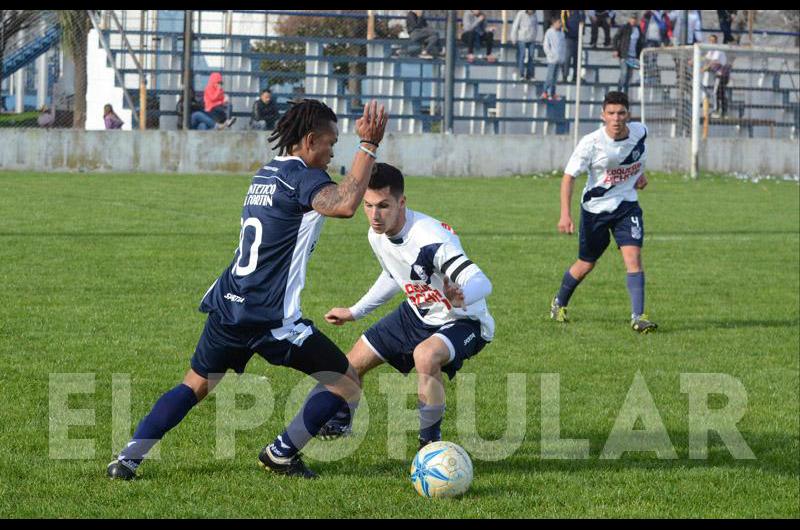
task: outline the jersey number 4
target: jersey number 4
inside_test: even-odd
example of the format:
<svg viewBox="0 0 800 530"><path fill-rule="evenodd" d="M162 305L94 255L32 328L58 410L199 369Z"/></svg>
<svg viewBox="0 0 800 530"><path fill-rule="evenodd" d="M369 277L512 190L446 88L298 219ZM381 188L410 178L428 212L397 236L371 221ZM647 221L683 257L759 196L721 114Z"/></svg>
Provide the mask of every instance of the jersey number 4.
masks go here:
<svg viewBox="0 0 800 530"><path fill-rule="evenodd" d="M245 276L251 273L256 269L258 258L258 252L262 239L263 230L262 225L259 219L255 217L246 218L241 220L242 227L241 229L239 246L237 250L237 259L232 271L237 276ZM249 227L255 231L252 243L250 245L247 254L245 255L243 247L246 232ZM242 262L247 256L246 265L242 266Z"/></svg>

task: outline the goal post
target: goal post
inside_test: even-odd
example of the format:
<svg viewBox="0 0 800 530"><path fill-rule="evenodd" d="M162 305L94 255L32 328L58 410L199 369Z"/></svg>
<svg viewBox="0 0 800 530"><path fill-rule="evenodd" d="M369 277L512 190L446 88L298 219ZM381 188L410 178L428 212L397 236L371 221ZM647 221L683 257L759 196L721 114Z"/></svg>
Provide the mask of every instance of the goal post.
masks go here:
<svg viewBox="0 0 800 530"><path fill-rule="evenodd" d="M694 45L643 49L640 56L639 96L641 104L641 119L653 136L689 138L688 166L692 177L696 177L700 168L700 151L703 140L708 137L796 138L800 121L800 50L792 48L752 47L698 43Z"/></svg>

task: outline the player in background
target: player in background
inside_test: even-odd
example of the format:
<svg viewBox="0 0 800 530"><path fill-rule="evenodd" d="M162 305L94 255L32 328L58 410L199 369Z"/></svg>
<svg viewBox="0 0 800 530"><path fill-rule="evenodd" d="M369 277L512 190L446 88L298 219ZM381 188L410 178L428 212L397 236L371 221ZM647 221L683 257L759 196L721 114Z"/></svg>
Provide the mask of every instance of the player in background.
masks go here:
<svg viewBox="0 0 800 530"><path fill-rule="evenodd" d="M494 322L485 300L492 290L492 284L479 267L467 258L458 237L448 225L406 207L403 175L397 168L380 162L375 168L364 198L364 210L370 225L368 240L382 270L374 284L356 304L349 308L339 307L331 309L325 316L327 322L336 325L360 319L402 292L407 296L400 306L366 330L348 354L348 360L361 378L370 370L385 362L406 375L415 367L418 373L419 447L441 439L441 423L445 408L445 394L441 372L453 379L465 360L477 354L494 336ZM344 404L338 414L317 434L321 439L330 440L349 433L354 407Z"/></svg>
<svg viewBox="0 0 800 530"><path fill-rule="evenodd" d="M564 273L561 286L551 304L551 319L567 323L567 306L574 291L580 283L591 271L609 244L611 231L621 252L627 272L627 285L631 302L631 326L634 331L646 333L656 330L658 326L644 314L645 278L641 255L644 233L642 211L638 203L637 190L644 189L648 183L645 174L647 128L641 123L629 123L629 103L625 93L612 91L604 98L601 117L605 123L599 129L583 137L569 159L562 181L560 195L561 212L558 228L560 233L574 234L574 226L570 211L574 179L583 172L588 172L588 179L582 193L578 260Z"/></svg>
<svg viewBox="0 0 800 530"><path fill-rule="evenodd" d="M244 200L238 248L232 262L204 295L199 309L209 315L183 382L162 395L139 424L131 440L106 470L110 478L133 479L148 451L218 384L229 368L241 374L255 351L271 364L290 367L317 378L324 389L307 402L283 433L262 449L258 458L261 465L279 473L312 478L316 476L301 460L298 450L348 401L357 401L360 396L358 378L341 350L301 314L300 295L304 285L307 263L319 237L324 217L348 218L353 216L363 198L387 121L385 110L374 101L365 106L363 115L356 123L356 131L361 139L348 176L337 186L325 171L333 156L333 146L338 140L337 117L331 109L319 101L306 99L293 105L278 123L268 141L277 141L278 156L261 168L253 178Z"/></svg>

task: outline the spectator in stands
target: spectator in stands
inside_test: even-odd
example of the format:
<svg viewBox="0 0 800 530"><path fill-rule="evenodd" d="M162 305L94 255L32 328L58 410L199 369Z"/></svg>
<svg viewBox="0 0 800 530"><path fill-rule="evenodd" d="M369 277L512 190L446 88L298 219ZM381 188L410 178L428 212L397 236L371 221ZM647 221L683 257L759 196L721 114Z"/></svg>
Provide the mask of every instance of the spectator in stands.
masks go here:
<svg viewBox="0 0 800 530"><path fill-rule="evenodd" d="M251 129L264 130L273 130L279 117L278 109L275 103L272 99L272 93L267 87L261 91L259 98L254 102L250 124Z"/></svg>
<svg viewBox="0 0 800 530"><path fill-rule="evenodd" d="M556 18L560 18L561 10L543 10L543 18L542 22L543 26L543 34L546 33L552 24L552 20Z"/></svg>
<svg viewBox="0 0 800 530"><path fill-rule="evenodd" d="M486 19L486 15L480 10L465 10L462 23L463 27L461 38L468 48L467 61L471 63L475 58L474 51L476 44L486 46L487 52L486 58L488 62L492 63L497 60L492 54L492 50L494 42L494 28L487 26Z"/></svg>
<svg viewBox="0 0 800 530"><path fill-rule="evenodd" d="M663 10L646 10L642 16L640 24L640 29L645 41L644 47L649 48L656 48L668 45L672 36L672 25L668 15ZM644 82L648 87L660 83L660 72L657 66L657 57L653 54L648 54L645 70L646 74Z"/></svg>
<svg viewBox="0 0 800 530"><path fill-rule="evenodd" d="M578 56L578 43L580 28L580 23L585 20L585 12L582 10L561 10L562 30L565 34L566 52L566 57L563 64L562 75L563 81L571 83L575 82L576 76L580 74L577 70ZM568 81L568 75L571 67L573 70L573 77Z"/></svg>
<svg viewBox="0 0 800 530"><path fill-rule="evenodd" d="M105 129L121 129L124 123L114 111L111 104L105 104L103 114L104 117Z"/></svg>
<svg viewBox="0 0 800 530"><path fill-rule="evenodd" d="M734 18L735 25L736 29L739 34L735 39L735 42L737 45L741 43L741 37L747 28L747 23L749 16L749 10L738 10ZM800 46L800 37L798 37L796 41L796 46Z"/></svg>
<svg viewBox="0 0 800 530"><path fill-rule="evenodd" d="M610 10L589 10L587 13L592 23L591 30L590 47L595 48L597 47L597 41L599 33L599 28L602 28L604 33L604 47L609 47L611 42L610 35Z"/></svg>
<svg viewBox="0 0 800 530"><path fill-rule="evenodd" d="M736 18L737 10L717 10L719 21L720 30L723 32L723 44L727 44L732 42L736 42L736 40L733 36L732 31L732 24Z"/></svg>
<svg viewBox="0 0 800 530"><path fill-rule="evenodd" d="M631 78L634 70L639 68L639 63L638 58L644 43L642 33L638 24L637 16L633 13L629 18L627 24L620 28L614 37L612 45L614 57L619 57L620 63L620 75L618 85L618 90L627 94Z"/></svg>
<svg viewBox="0 0 800 530"><path fill-rule="evenodd" d="M645 47L661 47L667 45L670 41L672 37L672 24L667 12L660 10L646 10L642 16L640 25L640 29L645 39Z"/></svg>
<svg viewBox="0 0 800 530"><path fill-rule="evenodd" d="M194 90L193 87L189 87L190 105L190 129L195 129L197 126L192 125L193 119L193 114L196 112L203 112L204 106L202 99L202 94L198 95ZM178 123L178 129L182 128L183 120L183 93L181 93L178 98L176 108Z"/></svg>
<svg viewBox="0 0 800 530"><path fill-rule="evenodd" d="M429 27L422 10L413 10L408 12L406 19L406 30L412 45L422 46L423 41L425 46L419 56L423 58L431 58L440 55L442 51L442 46L440 37L437 31L433 28Z"/></svg>
<svg viewBox="0 0 800 530"><path fill-rule="evenodd" d="M50 108L46 106L44 106L39 110L40 114L37 118L37 122L38 126L44 128L53 126L55 122L55 107Z"/></svg>
<svg viewBox="0 0 800 530"><path fill-rule="evenodd" d="M210 76L204 92L204 111L208 115L218 124L224 124L224 128L230 127L235 122L236 118L231 116L232 112L232 107L227 96L224 91L221 73L213 72Z"/></svg>
<svg viewBox="0 0 800 530"><path fill-rule="evenodd" d="M556 88L559 64L560 66L565 60L566 51L565 36L561 30L562 23L560 18L553 18L550 27L545 34L543 41L543 47L547 63L547 70L544 91L541 97L544 99L556 100L560 99L556 92Z"/></svg>
<svg viewBox="0 0 800 530"><path fill-rule="evenodd" d="M688 23L687 44L691 45L697 42L702 42L701 19L700 14L698 10L690 10L688 13ZM683 23L683 10L673 10L668 12L668 18L672 21L673 29L673 45L678 46L685 44L679 41L681 35Z"/></svg>
<svg viewBox="0 0 800 530"><path fill-rule="evenodd" d="M519 78L525 80L533 80L534 76L535 46L535 42L538 22L535 10L519 10L512 25L510 39L517 47L517 61Z"/></svg>
<svg viewBox="0 0 800 530"><path fill-rule="evenodd" d="M711 116L716 118L723 117L727 114L727 105L726 90L730 77L730 71L731 67L727 59L725 52L720 50L709 50L704 58L704 64L701 69L704 73L703 78L703 86L707 91L711 84L710 75L714 75L713 88L712 90L714 109ZM709 40L711 44L718 44L718 39L716 35L710 35Z"/></svg>
<svg viewBox="0 0 800 530"><path fill-rule="evenodd" d="M190 117L189 128L192 130L205 130L220 129L224 128L224 124L219 124L208 114L204 110L203 94L196 94L192 86L189 88L190 104ZM178 97L177 107L178 125L181 129L183 121L183 93Z"/></svg>

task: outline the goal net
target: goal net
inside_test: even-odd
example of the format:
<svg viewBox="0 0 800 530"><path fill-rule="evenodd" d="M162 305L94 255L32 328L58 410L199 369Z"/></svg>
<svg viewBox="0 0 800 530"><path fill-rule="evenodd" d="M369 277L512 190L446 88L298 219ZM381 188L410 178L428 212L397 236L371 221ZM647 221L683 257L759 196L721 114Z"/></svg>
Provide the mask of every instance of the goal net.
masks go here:
<svg viewBox="0 0 800 530"><path fill-rule="evenodd" d="M691 138L692 174L696 173L696 155L700 139L727 137L756 138L797 138L800 121L800 53L796 48L774 48L708 44L696 44L692 46L643 49L641 56L640 97L642 104L642 119L653 136Z"/></svg>

